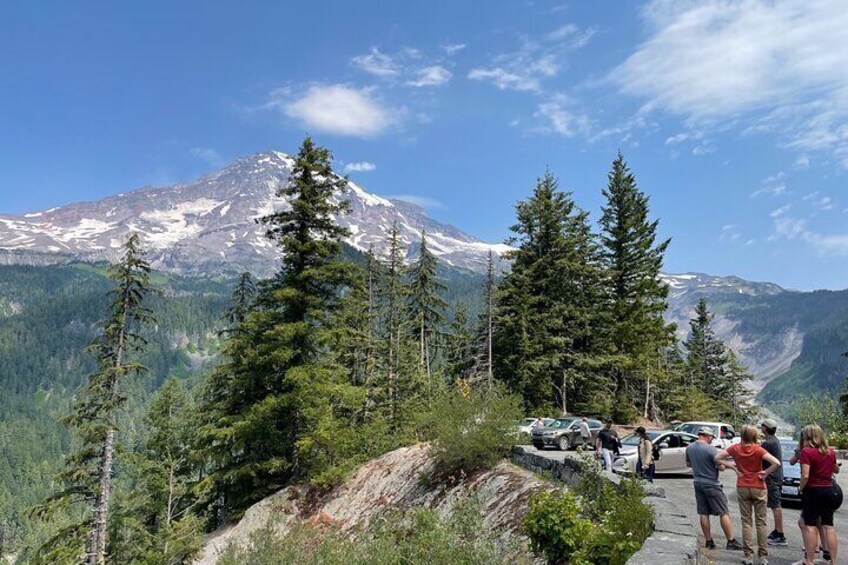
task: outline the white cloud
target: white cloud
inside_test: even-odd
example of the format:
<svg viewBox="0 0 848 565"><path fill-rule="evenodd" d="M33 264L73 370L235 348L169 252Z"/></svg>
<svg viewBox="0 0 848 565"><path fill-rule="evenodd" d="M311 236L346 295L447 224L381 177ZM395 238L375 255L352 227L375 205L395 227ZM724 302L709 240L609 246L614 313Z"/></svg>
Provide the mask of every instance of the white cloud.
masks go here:
<svg viewBox="0 0 848 565"><path fill-rule="evenodd" d="M769 214L771 218L776 218L785 215L791 208L791 204L788 204L774 210Z"/></svg>
<svg viewBox="0 0 848 565"><path fill-rule="evenodd" d="M707 0L700 2L685 2L674 0L653 0L642 10L649 36L629 58L609 75L623 92L646 99L645 110L662 109L682 116L692 123L713 123L733 118L744 118L751 132L777 132L781 145L805 151L830 151L848 167L848 13L842 0Z"/></svg>
<svg viewBox="0 0 848 565"><path fill-rule="evenodd" d="M518 74L511 72L499 67L489 69L477 68L470 71L468 75L468 79L482 81L491 81L499 90L536 91L540 89L540 83L538 78L524 74Z"/></svg>
<svg viewBox="0 0 848 565"><path fill-rule="evenodd" d="M451 56L461 51L466 48L466 43L454 43L452 44L448 44L442 45L442 49L447 53L447 55Z"/></svg>
<svg viewBox="0 0 848 565"><path fill-rule="evenodd" d="M218 168L224 164L224 160L220 154L213 148L199 147L191 147L189 150L192 155L204 161L210 165Z"/></svg>
<svg viewBox="0 0 848 565"><path fill-rule="evenodd" d="M779 239L803 241L812 247L821 255L848 256L848 234L825 234L811 230L807 226L807 220L782 216L775 218L774 231L770 239L775 240Z"/></svg>
<svg viewBox="0 0 848 565"><path fill-rule="evenodd" d="M394 77L400 74L401 70L399 64L389 55L381 52L378 48L372 47L368 54L354 57L350 61L352 65L367 73L380 77Z"/></svg>
<svg viewBox="0 0 848 565"><path fill-rule="evenodd" d="M286 116L299 120L304 126L332 134L361 137L371 137L383 133L399 121L399 111L384 107L373 95L373 89L358 89L340 84L313 85L300 97L292 101L287 99L284 91L281 96L272 93L268 106L282 109Z"/></svg>
<svg viewBox="0 0 848 565"><path fill-rule="evenodd" d="M544 121L545 125L538 129L543 133L553 133L565 137L573 137L577 135L589 135L592 127L591 120L585 116L571 111L567 108L568 99L562 95L558 95L547 101L539 104L533 116Z"/></svg>
<svg viewBox="0 0 848 565"><path fill-rule="evenodd" d="M376 164L366 161L361 161L363 162L348 163L344 165L344 173L355 172L368 172L372 171L376 169Z"/></svg>
<svg viewBox="0 0 848 565"><path fill-rule="evenodd" d="M393 200L397 200L405 202L424 208L432 209L439 208L445 208L444 204L437 200L429 197L409 194L396 194L386 196L386 198Z"/></svg>
<svg viewBox="0 0 848 565"><path fill-rule="evenodd" d="M762 180L762 187L754 191L750 195L751 198L756 198L763 195L776 196L780 196L787 193L787 187L785 183L786 175L783 171L781 171Z"/></svg>
<svg viewBox="0 0 848 565"><path fill-rule="evenodd" d="M542 82L558 75L562 67L562 61L568 52L585 46L594 34L594 29L583 30L572 24L566 24L550 32L540 41L523 38L519 50L501 54L493 58L489 65L473 68L468 75L468 79L490 82L502 90L512 90L538 92L542 92Z"/></svg>
<svg viewBox="0 0 848 565"><path fill-rule="evenodd" d="M443 67L438 65L418 69L416 78L405 83L407 85L416 87L439 86L443 85L450 81L452 73Z"/></svg>
<svg viewBox="0 0 848 565"><path fill-rule="evenodd" d="M699 144L692 149L692 154L695 156L702 156L715 152L715 147L709 142L705 142Z"/></svg>
<svg viewBox="0 0 848 565"><path fill-rule="evenodd" d="M796 160L794 166L799 169L805 169L809 167L810 163L810 159L808 155L802 153Z"/></svg>

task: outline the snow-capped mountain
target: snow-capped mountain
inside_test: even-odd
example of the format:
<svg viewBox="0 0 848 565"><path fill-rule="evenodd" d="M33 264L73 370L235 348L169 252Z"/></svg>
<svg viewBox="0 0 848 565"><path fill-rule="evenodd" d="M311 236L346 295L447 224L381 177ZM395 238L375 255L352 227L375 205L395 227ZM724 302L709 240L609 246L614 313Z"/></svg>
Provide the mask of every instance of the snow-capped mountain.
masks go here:
<svg viewBox="0 0 848 565"><path fill-rule="evenodd" d="M129 232L139 233L155 267L187 273L214 273L247 269L266 276L273 270L276 251L256 219L290 205L275 196L277 188L287 183L294 161L290 156L277 152L266 152L237 160L230 166L189 183L160 188L139 189L95 202L73 204L22 216L0 215L0 263L51 263L71 259L94 260L114 260ZM372 247L377 255L384 251L388 230L394 221L398 222L402 238L411 254L425 231L431 251L448 265L480 272L484 270L489 250L499 255L509 249L506 245L485 243L451 226L434 221L419 207L409 203L380 197L351 182L344 198L350 201L352 211L336 220L351 233L347 243L362 251Z"/></svg>

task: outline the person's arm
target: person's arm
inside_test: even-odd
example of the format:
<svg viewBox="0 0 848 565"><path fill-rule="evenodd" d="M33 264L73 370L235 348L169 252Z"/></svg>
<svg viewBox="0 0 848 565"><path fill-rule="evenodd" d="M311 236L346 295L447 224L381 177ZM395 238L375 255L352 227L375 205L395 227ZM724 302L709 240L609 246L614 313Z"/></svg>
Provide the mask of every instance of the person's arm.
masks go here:
<svg viewBox="0 0 848 565"><path fill-rule="evenodd" d="M801 467L801 477L798 489L799 489L799 493L803 491L809 479L810 469L810 465L802 462Z"/></svg>
<svg viewBox="0 0 848 565"><path fill-rule="evenodd" d="M737 468L734 460L731 455L728 451L722 449L718 451L714 459L719 468L728 468L732 469L739 475L741 475L741 471Z"/></svg>
<svg viewBox="0 0 848 565"><path fill-rule="evenodd" d="M778 469L780 466L780 461L775 457L769 453L765 451L763 459L770 463L770 466L766 469L758 473L758 477L763 480Z"/></svg>
<svg viewBox="0 0 848 565"><path fill-rule="evenodd" d="M684 452L685 464L687 468L692 468L692 467L688 452L688 447Z"/></svg>

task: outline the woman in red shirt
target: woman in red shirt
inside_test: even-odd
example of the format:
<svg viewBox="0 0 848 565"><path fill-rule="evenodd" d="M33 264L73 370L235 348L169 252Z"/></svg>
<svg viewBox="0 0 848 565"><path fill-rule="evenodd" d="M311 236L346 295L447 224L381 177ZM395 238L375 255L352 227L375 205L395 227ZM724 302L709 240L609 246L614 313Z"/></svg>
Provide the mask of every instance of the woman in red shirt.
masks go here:
<svg viewBox="0 0 848 565"><path fill-rule="evenodd" d="M836 507L837 494L833 486L833 475L839 471L834 450L828 447L825 435L822 429L816 425L810 425L803 428L801 434L801 451L799 459L801 466L801 479L799 487L802 498L802 510L801 519L804 524L801 528L805 549L805 559L795 565L813 565L818 542L817 526L821 526L823 537L823 545L830 551L830 564L837 564L838 548L838 541L833 525L833 518Z"/></svg>
<svg viewBox="0 0 848 565"><path fill-rule="evenodd" d="M767 527L767 492L764 479L780 467L780 461L757 444L758 433L755 427L747 425L742 428L740 435L741 443L732 445L726 450L719 451L715 458L717 463L733 468L737 474L737 494L742 522L743 547L744 553L743 565L753 565L753 534L754 516L756 520L758 552L761 565L768 563ZM762 461L767 461L770 466L764 471Z"/></svg>

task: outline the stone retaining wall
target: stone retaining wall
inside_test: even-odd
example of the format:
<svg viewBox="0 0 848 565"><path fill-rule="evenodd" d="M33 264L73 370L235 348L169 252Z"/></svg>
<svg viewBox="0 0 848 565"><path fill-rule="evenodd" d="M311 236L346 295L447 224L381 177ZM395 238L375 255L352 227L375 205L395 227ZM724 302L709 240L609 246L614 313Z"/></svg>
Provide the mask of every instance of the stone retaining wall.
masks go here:
<svg viewBox="0 0 848 565"><path fill-rule="evenodd" d="M654 509L654 532L645 542L642 548L628 560L627 565L691 565L700 563L698 537L685 512L678 508L676 504L666 498L664 490L651 484L644 484L645 495L644 502ZM548 475L573 487L579 482L583 463L578 455L574 453L554 451L539 451L531 446L514 446L513 451L513 460L519 465L534 472ZM604 471L602 475L615 484L620 484L621 478L617 475Z"/></svg>

